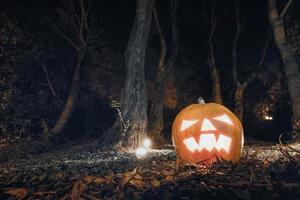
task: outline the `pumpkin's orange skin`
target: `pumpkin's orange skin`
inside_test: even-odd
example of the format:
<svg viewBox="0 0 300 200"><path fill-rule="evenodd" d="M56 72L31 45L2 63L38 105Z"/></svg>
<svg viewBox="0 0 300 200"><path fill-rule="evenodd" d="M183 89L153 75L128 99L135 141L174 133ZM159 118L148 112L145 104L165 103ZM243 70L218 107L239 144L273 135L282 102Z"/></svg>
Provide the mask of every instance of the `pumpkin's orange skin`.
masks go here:
<svg viewBox="0 0 300 200"><path fill-rule="evenodd" d="M223 106L215 103L209 103L205 104L194 104L190 105L182 110L176 117L173 123L172 130L172 139L176 149L179 159L197 164L211 164L217 161L218 157L224 160L235 162L239 160L243 144L243 130L241 122L239 120L230 110ZM220 133L221 133L231 138L231 144L229 153L225 152L222 148L219 152L217 149L214 149L210 152L205 149L201 151L195 150L197 151L192 152L187 148L183 142L183 140L189 137L194 137L197 142L201 134L206 132L201 131L201 126L204 118L209 119L217 130L215 131L216 139ZM198 123L186 129L187 130L180 131L182 120L200 120ZM230 125L213 119L215 117L223 115L224 113L230 118L234 125Z"/></svg>

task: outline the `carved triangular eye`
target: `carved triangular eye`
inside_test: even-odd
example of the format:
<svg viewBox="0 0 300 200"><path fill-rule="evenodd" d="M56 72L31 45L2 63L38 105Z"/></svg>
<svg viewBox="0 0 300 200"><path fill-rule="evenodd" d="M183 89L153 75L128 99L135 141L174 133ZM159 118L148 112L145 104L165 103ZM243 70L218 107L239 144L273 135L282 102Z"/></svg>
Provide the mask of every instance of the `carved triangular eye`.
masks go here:
<svg viewBox="0 0 300 200"><path fill-rule="evenodd" d="M210 121L211 120L205 119L204 119L202 124L201 131L211 131L216 130L216 129Z"/></svg>
<svg viewBox="0 0 300 200"><path fill-rule="evenodd" d="M229 117L227 116L229 115L224 114L223 115L213 118L214 119L219 121L224 122L230 125L233 125L233 123Z"/></svg>
<svg viewBox="0 0 300 200"><path fill-rule="evenodd" d="M181 131L182 131L190 127L199 121L200 120L183 120L181 124L180 132Z"/></svg>

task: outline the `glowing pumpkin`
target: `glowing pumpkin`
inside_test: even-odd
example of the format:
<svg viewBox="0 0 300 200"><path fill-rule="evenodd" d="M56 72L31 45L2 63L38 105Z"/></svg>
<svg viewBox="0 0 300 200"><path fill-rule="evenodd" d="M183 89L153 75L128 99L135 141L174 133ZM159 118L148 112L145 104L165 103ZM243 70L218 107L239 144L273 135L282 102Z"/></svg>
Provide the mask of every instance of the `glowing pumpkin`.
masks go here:
<svg viewBox="0 0 300 200"><path fill-rule="evenodd" d="M192 104L182 110L176 117L173 123L172 130L172 138L179 158L183 160L198 164L210 164L218 160L218 159L236 162L240 157L243 144L243 129L239 120L230 110L223 106L215 103L210 103L206 104L203 102L199 102L199 104Z"/></svg>

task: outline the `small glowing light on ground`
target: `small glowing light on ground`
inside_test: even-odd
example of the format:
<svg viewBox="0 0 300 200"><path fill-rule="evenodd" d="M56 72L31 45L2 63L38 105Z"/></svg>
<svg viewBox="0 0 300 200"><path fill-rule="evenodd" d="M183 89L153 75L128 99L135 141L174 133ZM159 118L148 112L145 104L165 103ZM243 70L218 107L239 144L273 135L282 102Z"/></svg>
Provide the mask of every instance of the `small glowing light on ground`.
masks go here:
<svg viewBox="0 0 300 200"><path fill-rule="evenodd" d="M150 148L152 144L150 139L146 138L145 140L144 138L143 145L146 149L150 149Z"/></svg>
<svg viewBox="0 0 300 200"><path fill-rule="evenodd" d="M273 120L273 117L272 116L268 116L268 115L263 118L266 120Z"/></svg>
<svg viewBox="0 0 300 200"><path fill-rule="evenodd" d="M137 158L141 158L145 157L147 153L147 149L143 147L141 147L135 150L135 155L136 153Z"/></svg>

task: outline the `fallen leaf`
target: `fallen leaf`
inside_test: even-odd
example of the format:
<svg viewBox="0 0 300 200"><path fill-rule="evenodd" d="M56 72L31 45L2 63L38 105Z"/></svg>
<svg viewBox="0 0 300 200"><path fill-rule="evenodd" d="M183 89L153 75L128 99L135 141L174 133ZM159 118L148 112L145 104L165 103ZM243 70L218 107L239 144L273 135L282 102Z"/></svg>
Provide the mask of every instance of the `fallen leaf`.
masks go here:
<svg viewBox="0 0 300 200"><path fill-rule="evenodd" d="M26 196L28 192L29 191L25 188L12 188L8 190L4 192L4 193L8 194L12 196L14 196L20 199L24 199Z"/></svg>
<svg viewBox="0 0 300 200"><path fill-rule="evenodd" d="M108 181L104 178L100 177L96 177L94 180L94 183L99 184L101 184L106 182Z"/></svg>
<svg viewBox="0 0 300 200"><path fill-rule="evenodd" d="M174 180L173 176L167 175L169 176L165 177L164 181L173 181Z"/></svg>
<svg viewBox="0 0 300 200"><path fill-rule="evenodd" d="M85 191L87 189L87 185L84 181L80 180L79 180L75 182L72 189L71 194L71 199L74 200L78 200L80 197L83 191Z"/></svg>
<svg viewBox="0 0 300 200"><path fill-rule="evenodd" d="M54 191L42 191L40 192L35 192L34 195L40 196L49 195L53 195L57 193Z"/></svg>
<svg viewBox="0 0 300 200"><path fill-rule="evenodd" d="M166 176L172 175L174 173L172 171L164 170L162 170L161 173L162 174Z"/></svg>
<svg viewBox="0 0 300 200"><path fill-rule="evenodd" d="M150 182L153 187L159 187L160 185L160 181L159 181L155 179L151 180Z"/></svg>
<svg viewBox="0 0 300 200"><path fill-rule="evenodd" d="M91 183L94 182L94 181L96 177L92 176L86 176L82 179L87 183Z"/></svg>
<svg viewBox="0 0 300 200"><path fill-rule="evenodd" d="M62 172L58 172L52 175L57 179L61 180L65 178L65 174Z"/></svg>
<svg viewBox="0 0 300 200"><path fill-rule="evenodd" d="M137 179L141 180L142 178L142 176L137 174L133 177L136 179Z"/></svg>
<svg viewBox="0 0 300 200"><path fill-rule="evenodd" d="M135 175L137 172L137 167L135 168L130 172L132 174L130 175Z"/></svg>
<svg viewBox="0 0 300 200"><path fill-rule="evenodd" d="M269 167L270 165L270 164L269 160L266 159L263 163L263 168L265 169Z"/></svg>
<svg viewBox="0 0 300 200"><path fill-rule="evenodd" d="M129 181L129 184L134 185L132 186L143 187L144 186L144 182L142 180L138 179L133 179Z"/></svg>

